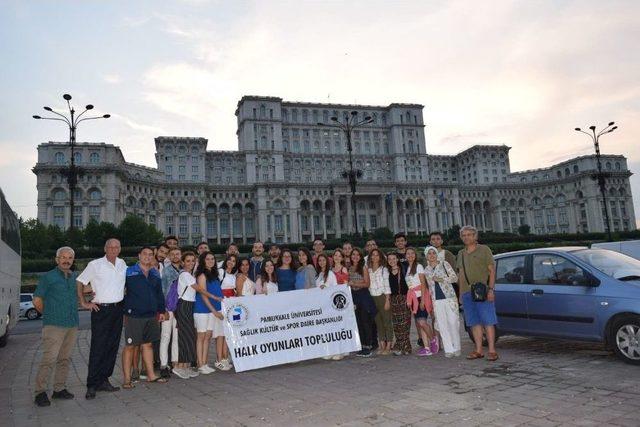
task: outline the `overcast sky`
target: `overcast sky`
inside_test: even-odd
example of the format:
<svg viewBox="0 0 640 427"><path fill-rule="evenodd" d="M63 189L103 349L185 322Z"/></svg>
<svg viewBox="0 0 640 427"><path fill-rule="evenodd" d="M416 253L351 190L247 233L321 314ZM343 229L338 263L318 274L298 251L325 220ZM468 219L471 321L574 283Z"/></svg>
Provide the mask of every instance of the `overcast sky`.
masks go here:
<svg viewBox="0 0 640 427"><path fill-rule="evenodd" d="M67 140L69 134L60 122L35 122L30 116L42 113L42 106L63 107L62 93L71 93L79 106L92 102L100 114L111 113L112 119L83 123L78 131L78 141L105 142L120 146L127 161L155 167L153 138L162 135L197 136L209 138L209 150L237 150L235 106L243 94L278 96L290 101L302 101L386 105L393 102L424 104L428 154L454 154L474 144L505 144L511 147L511 170L544 167L594 150L589 138L572 130L575 126L604 125L614 119L620 128L601 140L602 152L626 155L631 171L640 172L640 21L640 1L605 1L315 1L66 1L4 0L0 12L0 76L2 87L0 118L0 184L11 205L24 217L36 217L36 179L31 170L37 160L36 145L49 140ZM640 217L640 177L631 177L636 216Z"/></svg>

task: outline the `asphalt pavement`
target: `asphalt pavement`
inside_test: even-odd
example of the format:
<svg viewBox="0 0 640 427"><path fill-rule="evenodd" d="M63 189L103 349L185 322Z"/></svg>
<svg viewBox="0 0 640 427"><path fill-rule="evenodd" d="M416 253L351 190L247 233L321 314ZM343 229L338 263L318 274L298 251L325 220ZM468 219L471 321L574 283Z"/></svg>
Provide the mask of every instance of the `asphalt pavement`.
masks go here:
<svg viewBox="0 0 640 427"><path fill-rule="evenodd" d="M18 335L40 333L42 326L42 319L30 320L21 318L15 328L11 330L11 335ZM79 319L80 323L79 328L81 330L86 330L90 329L90 312L86 310L79 310Z"/></svg>

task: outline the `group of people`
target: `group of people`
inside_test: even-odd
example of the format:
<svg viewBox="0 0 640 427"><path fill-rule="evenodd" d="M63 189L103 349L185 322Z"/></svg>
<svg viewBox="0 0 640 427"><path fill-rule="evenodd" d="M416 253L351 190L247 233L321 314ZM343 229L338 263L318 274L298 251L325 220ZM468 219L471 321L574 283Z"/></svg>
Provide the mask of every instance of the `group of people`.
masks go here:
<svg viewBox="0 0 640 427"><path fill-rule="evenodd" d="M446 357L457 357L461 353L459 308L462 303L467 326L471 327L476 345L467 359L483 359L482 336L485 329L488 343L487 360L498 360L494 345L496 317L494 303L495 272L492 253L488 247L478 244L478 231L467 225L459 232L465 247L455 256L443 247L443 235L438 232L430 233L430 245L423 249L425 261L421 264L417 249L408 246L406 236L401 233L394 235L394 249L385 254L373 240L366 241L364 252L348 242L326 254L323 240L315 239L312 252L303 246L295 250L254 242L251 257L241 258L237 245L231 243L222 257L215 257L206 242L199 243L195 252L180 249L176 236L169 236L157 247L144 246L139 250L137 263L129 267L119 256L121 249L118 239L109 239L105 244L105 256L90 262L80 275L72 270L75 254L71 247L61 247L56 254L57 267L42 276L34 295L34 305L43 315L43 356L36 379L35 403L42 407L51 404L46 391L50 374L55 367L52 399L70 399L74 397L66 388L65 382L78 328L78 304L91 312L91 336L86 399L94 399L97 392L112 392L120 390L108 380L113 374L124 325L124 348L122 352L123 388L130 389L140 380L163 384L172 374L184 379L232 369L224 331L223 299L319 287L350 286L362 348L356 356L370 357L376 347L378 355L412 355L410 332L412 316L419 335L417 356L431 356L443 349ZM480 282L487 287L487 296L484 302L475 301L470 294L471 285ZM216 347L215 362L209 367L209 348L213 338ZM345 355L334 355L326 358L341 360Z"/></svg>

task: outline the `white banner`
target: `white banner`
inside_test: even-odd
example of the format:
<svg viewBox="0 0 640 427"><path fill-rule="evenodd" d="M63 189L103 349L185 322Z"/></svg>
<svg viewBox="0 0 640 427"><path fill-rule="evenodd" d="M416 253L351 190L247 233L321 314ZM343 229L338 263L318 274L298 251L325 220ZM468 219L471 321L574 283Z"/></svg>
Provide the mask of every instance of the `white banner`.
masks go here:
<svg viewBox="0 0 640 427"><path fill-rule="evenodd" d="M224 326L226 339L236 372L362 350L354 312L350 288L341 285L322 289L318 288L277 293L270 295L256 295L223 299L222 308L225 318Z"/></svg>

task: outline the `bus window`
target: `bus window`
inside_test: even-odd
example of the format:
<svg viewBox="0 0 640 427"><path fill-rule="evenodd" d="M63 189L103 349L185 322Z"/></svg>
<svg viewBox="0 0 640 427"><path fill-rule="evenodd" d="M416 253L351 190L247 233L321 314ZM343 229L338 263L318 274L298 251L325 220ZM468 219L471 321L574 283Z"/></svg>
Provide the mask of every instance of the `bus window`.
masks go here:
<svg viewBox="0 0 640 427"><path fill-rule="evenodd" d="M0 211L2 216L1 221L0 238L12 249L18 254L21 254L21 249L19 231L19 225L17 217L6 201L3 194L0 192L2 206Z"/></svg>

